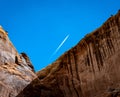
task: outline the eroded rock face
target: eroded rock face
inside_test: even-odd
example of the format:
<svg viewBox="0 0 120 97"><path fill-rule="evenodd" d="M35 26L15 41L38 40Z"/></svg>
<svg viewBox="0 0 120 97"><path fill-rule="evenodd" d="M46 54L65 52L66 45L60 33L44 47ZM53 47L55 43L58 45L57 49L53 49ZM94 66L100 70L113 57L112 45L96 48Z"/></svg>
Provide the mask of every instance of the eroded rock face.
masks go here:
<svg viewBox="0 0 120 97"><path fill-rule="evenodd" d="M19 93L34 79L36 78L36 75L29 59L25 53L23 53L19 55L18 53L10 41L7 34L2 28L1 26L0 29L0 97L16 97L18 94Z"/></svg>
<svg viewBox="0 0 120 97"><path fill-rule="evenodd" d="M83 39L74 47L70 50L68 51L52 64L37 73L38 77L29 84L17 97L120 97L120 45L120 12L118 12L118 14L109 18L100 28L89 34Z"/></svg>

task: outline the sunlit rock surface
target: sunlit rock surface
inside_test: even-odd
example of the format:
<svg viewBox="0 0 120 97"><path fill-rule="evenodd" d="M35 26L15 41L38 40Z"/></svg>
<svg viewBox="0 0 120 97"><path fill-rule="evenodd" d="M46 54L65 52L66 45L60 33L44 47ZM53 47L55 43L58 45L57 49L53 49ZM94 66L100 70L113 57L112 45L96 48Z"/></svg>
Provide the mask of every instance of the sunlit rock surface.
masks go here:
<svg viewBox="0 0 120 97"><path fill-rule="evenodd" d="M110 17L101 27L89 34L85 36L85 38L80 41L77 45L65 53L53 63L37 73L38 78L37 78L30 83L17 97L120 97L120 12L119 12L114 16Z"/></svg>
<svg viewBox="0 0 120 97"><path fill-rule="evenodd" d="M0 27L0 97L16 97L18 94L19 93L34 79L36 78L36 73L35 75L34 69L29 59L25 53L21 53L20 56L18 53L11 42L10 41L8 37L7 32L4 31L2 27Z"/></svg>
<svg viewBox="0 0 120 97"><path fill-rule="evenodd" d="M7 32L4 31L2 27L0 27L0 97L120 97L120 42L120 10L115 16L111 16L102 26L91 33L85 36L85 38L80 41L77 45L66 52L59 58L53 63L42 70L36 73L34 72L34 68L31 63L27 55L24 53L19 54L13 45L10 41L8 37Z"/></svg>

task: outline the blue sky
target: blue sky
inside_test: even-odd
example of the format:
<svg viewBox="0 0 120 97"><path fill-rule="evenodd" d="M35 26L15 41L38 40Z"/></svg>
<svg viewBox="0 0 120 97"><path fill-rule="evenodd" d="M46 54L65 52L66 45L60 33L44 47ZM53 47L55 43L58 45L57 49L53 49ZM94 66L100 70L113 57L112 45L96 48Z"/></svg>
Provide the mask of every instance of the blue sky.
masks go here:
<svg viewBox="0 0 120 97"><path fill-rule="evenodd" d="M106 20L106 19L112 15L116 14L117 12L120 8L120 0L0 0L0 25L2 25L5 30L8 31L9 37L18 51L19 53L24 52L29 56L34 66L36 71L40 70L55 60L62 54L69 49L74 46L88 33L89 33L102 25ZM68 37L67 38L61 46L60 45L62 42L66 37ZM58 50L56 49L60 46Z"/></svg>

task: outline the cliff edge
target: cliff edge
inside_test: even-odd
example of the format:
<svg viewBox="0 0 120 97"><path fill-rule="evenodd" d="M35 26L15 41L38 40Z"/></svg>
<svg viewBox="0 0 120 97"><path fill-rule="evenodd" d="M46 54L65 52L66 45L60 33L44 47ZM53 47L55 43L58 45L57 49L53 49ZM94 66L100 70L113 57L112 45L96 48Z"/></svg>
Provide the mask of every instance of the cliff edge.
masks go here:
<svg viewBox="0 0 120 97"><path fill-rule="evenodd" d="M120 75L119 77L120 69L120 10L117 14L111 17L99 28L93 32L85 36L85 38L80 41L77 45L65 53L53 63L37 73L38 78L37 78L30 83L17 97L120 97Z"/></svg>
<svg viewBox="0 0 120 97"><path fill-rule="evenodd" d="M34 71L34 69L29 59L25 53L18 54L17 50L15 48L11 42L8 37L7 32L3 31L5 30L0 26L0 97L15 97L29 84L30 84L31 81L37 77Z"/></svg>
<svg viewBox="0 0 120 97"><path fill-rule="evenodd" d="M34 72L34 68L31 63L29 57L24 53L19 54L9 39L7 34L1 26L0 29L0 97L120 97L120 75L119 77L120 69L120 10L116 15L112 16L99 28L84 37L76 46L72 48L61 56L53 63L47 66L47 67L40 71L36 73Z"/></svg>

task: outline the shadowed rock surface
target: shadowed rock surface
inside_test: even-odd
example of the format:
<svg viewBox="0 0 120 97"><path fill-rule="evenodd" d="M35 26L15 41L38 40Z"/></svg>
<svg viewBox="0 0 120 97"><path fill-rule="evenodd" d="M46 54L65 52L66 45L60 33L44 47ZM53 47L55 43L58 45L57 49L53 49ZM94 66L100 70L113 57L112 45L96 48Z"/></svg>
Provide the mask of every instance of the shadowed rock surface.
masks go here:
<svg viewBox="0 0 120 97"><path fill-rule="evenodd" d="M35 74L34 69L28 57L25 53L18 54L18 53L10 41L6 32L0 26L0 97L120 97L120 75L119 77L120 71L120 12L114 16L110 17L101 27L89 34L85 36L85 38L80 41L77 45L65 53L53 63Z"/></svg>
<svg viewBox="0 0 120 97"><path fill-rule="evenodd" d="M0 97L16 97L18 94L19 93L34 79L36 78L36 75L29 59L25 53L23 53L19 55L18 53L10 41L7 34L3 29L4 28L0 27Z"/></svg>
<svg viewBox="0 0 120 97"><path fill-rule="evenodd" d="M120 45L120 12L119 12L114 16L110 17L101 27L89 34L85 36L85 38L80 41L77 45L65 53L53 63L37 73L38 78L37 78L30 83L17 97L120 97Z"/></svg>

